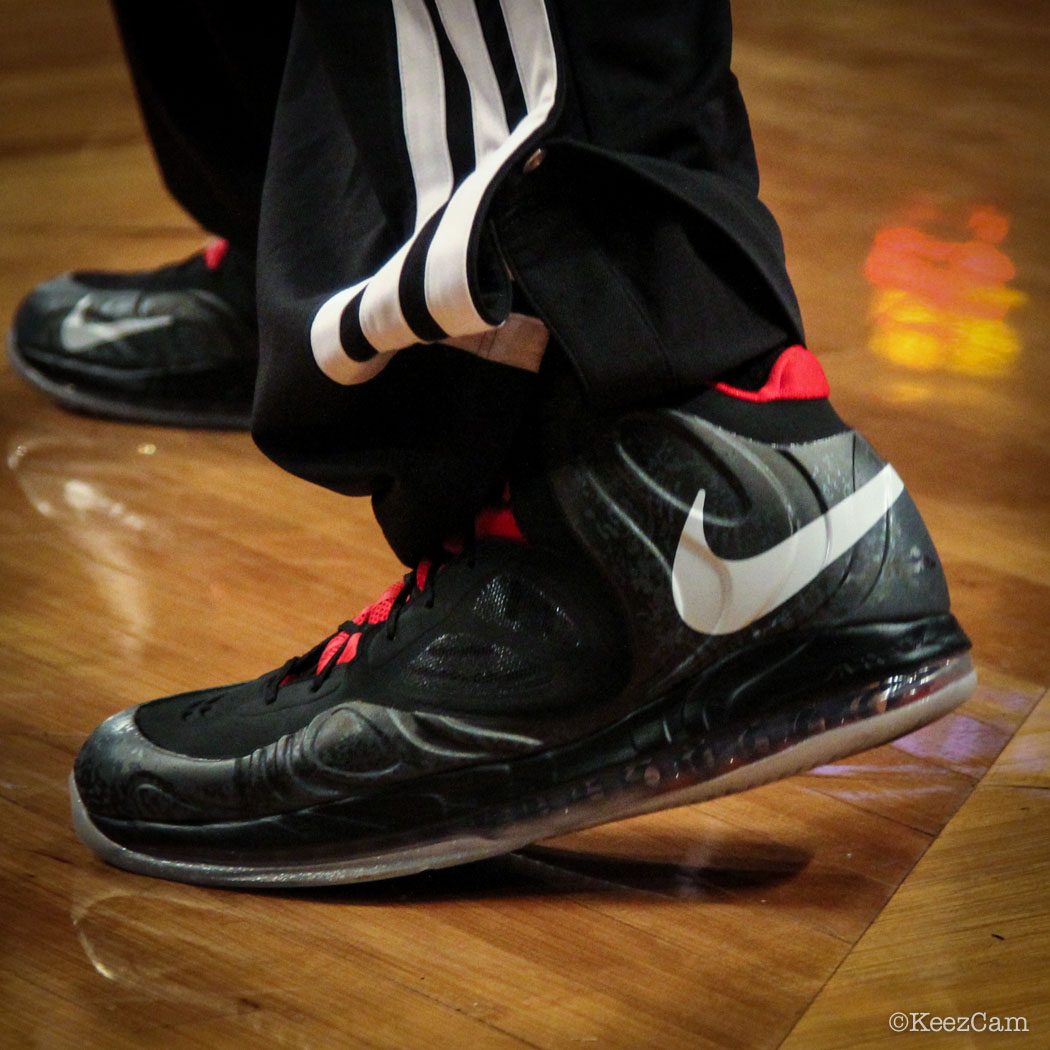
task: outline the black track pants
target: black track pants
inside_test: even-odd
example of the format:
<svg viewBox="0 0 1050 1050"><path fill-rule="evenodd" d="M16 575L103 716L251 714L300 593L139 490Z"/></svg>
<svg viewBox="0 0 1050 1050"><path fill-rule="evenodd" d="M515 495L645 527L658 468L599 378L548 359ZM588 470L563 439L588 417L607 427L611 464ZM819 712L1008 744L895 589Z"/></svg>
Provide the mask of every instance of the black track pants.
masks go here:
<svg viewBox="0 0 1050 1050"><path fill-rule="evenodd" d="M378 518L396 551L408 561L463 522L498 483L538 388L535 375L515 356L518 319L538 318L552 337L547 354L565 355L595 405L613 412L643 400L674 398L770 349L803 337L776 224L757 198L757 175L746 113L730 67L731 27L728 0L360 0L268 5L265 22L211 1L137 17L125 0L117 6L149 127L167 182L179 200L206 226L242 242L250 235L258 202L258 282L262 354L253 433L265 452L288 470L342 492L373 495ZM197 38L196 62L211 70L215 104L208 115L178 97L177 83L191 71L161 60L150 43L166 21L182 21ZM490 361L446 344L498 346ZM525 320L525 350L535 350L535 323ZM270 140L264 178L259 147Z"/></svg>

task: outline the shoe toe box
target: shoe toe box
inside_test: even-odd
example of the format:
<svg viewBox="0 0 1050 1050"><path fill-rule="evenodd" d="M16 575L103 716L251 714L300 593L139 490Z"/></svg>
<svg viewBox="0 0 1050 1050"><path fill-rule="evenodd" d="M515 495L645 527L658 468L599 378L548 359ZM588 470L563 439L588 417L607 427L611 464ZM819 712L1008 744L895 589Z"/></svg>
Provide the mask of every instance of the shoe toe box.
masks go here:
<svg viewBox="0 0 1050 1050"><path fill-rule="evenodd" d="M235 816L240 806L230 790L235 780L233 760L203 760L177 754L155 745L141 732L136 719L137 708L132 707L110 717L89 736L76 759L74 773L78 794L90 814L116 819L155 822L185 822L224 815Z"/></svg>

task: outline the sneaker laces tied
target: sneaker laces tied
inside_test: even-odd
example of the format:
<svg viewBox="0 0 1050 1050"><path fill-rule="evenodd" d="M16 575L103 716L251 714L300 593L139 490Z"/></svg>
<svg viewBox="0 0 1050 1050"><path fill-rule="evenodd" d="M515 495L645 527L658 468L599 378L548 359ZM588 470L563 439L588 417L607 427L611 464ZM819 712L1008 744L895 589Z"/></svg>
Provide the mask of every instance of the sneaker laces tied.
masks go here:
<svg viewBox="0 0 1050 1050"><path fill-rule="evenodd" d="M316 646L307 653L293 657L269 675L265 683L264 702L267 706L276 702L280 688L299 679L305 670L313 664L313 678L310 684L311 693L318 691L329 678L337 666L351 662L355 658L360 640L368 629L385 624L387 638L392 640L395 636L398 620L405 606L419 595L428 609L434 605L434 578L438 566L426 559L401 580L392 585L375 601L366 607L351 620L344 622L320 647Z"/></svg>
<svg viewBox="0 0 1050 1050"><path fill-rule="evenodd" d="M409 602L422 600L427 609L434 606L434 577L449 558L463 557L469 567L474 568L476 543L487 537L496 537L522 543L527 542L514 517L507 487L501 504L481 509L472 528L464 536L446 541L444 555L438 560L422 559L414 570L386 589L377 600L367 606L351 620L344 623L321 645L300 656L293 657L269 676L265 683L264 703L275 703L281 687L300 679L316 657L310 691L319 691L338 665L349 663L355 658L361 639L369 629L385 623L387 639L395 638L399 617Z"/></svg>

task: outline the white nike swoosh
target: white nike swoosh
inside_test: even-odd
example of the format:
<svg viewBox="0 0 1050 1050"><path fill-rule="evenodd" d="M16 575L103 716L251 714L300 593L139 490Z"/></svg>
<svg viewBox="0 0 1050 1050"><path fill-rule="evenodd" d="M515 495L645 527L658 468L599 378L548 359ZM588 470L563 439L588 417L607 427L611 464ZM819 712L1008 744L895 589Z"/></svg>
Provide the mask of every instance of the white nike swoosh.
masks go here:
<svg viewBox="0 0 1050 1050"><path fill-rule="evenodd" d="M775 610L815 579L826 567L852 547L883 518L905 488L893 467L887 465L877 475L822 515L772 547L752 557L733 560L720 558L711 551L704 530L705 489L700 490L688 517L677 548L672 570L672 588L675 605L684 622L694 630L710 635L725 635L740 629Z"/></svg>
<svg viewBox="0 0 1050 1050"><path fill-rule="evenodd" d="M90 293L80 298L70 313L63 319L60 329L60 338L65 351L72 353L84 352L104 343L116 341L131 335L172 325L174 318L170 315L140 318L129 318L106 322L88 320L85 315L91 301Z"/></svg>

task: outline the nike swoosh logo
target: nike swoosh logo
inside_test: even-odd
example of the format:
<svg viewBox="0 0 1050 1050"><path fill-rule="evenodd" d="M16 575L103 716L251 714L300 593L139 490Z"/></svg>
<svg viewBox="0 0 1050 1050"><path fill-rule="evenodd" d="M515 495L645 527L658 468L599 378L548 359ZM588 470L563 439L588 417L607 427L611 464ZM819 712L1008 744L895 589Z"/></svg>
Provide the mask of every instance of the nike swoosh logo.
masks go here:
<svg viewBox="0 0 1050 1050"><path fill-rule="evenodd" d="M677 548L672 570L672 588L675 606L686 625L706 635L724 635L737 631L778 608L812 582L823 570L852 547L885 516L905 488L893 467L888 464L874 477L828 511L771 548L745 559L721 559L709 547L704 528L705 489L700 490L688 517Z"/></svg>
<svg viewBox="0 0 1050 1050"><path fill-rule="evenodd" d="M120 319L113 321L94 321L87 318L86 313L91 304L91 293L80 298L68 315L64 318L60 327L60 338L65 351L72 353L81 353L108 342L113 342L129 336L171 325L175 319L170 315L160 315L153 317Z"/></svg>

